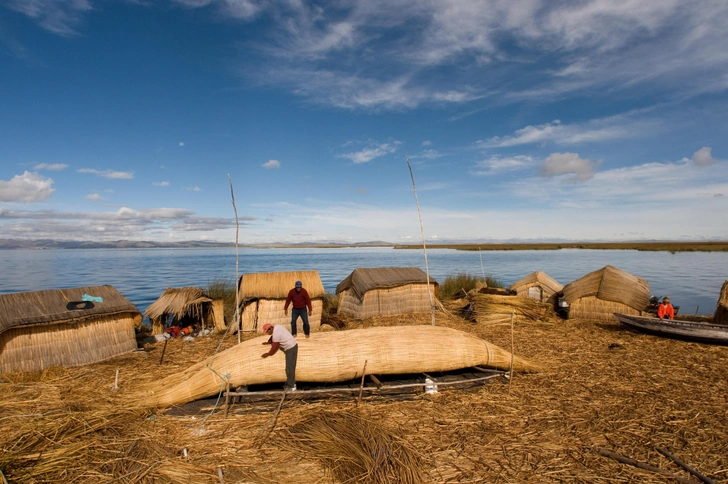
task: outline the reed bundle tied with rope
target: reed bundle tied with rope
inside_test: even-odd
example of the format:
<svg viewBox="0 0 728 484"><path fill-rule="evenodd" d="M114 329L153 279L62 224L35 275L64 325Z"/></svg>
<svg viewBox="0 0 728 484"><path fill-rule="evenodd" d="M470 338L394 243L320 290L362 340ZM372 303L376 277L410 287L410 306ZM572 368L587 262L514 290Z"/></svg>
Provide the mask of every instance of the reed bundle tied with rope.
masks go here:
<svg viewBox="0 0 728 484"><path fill-rule="evenodd" d="M374 484L395 482L406 484L416 484L424 481L423 456L383 426L355 412L345 411L343 412L325 412L307 417L295 424L282 430L277 440L277 444L288 449L299 458L317 460L335 482L365 482Z"/></svg>
<svg viewBox="0 0 728 484"><path fill-rule="evenodd" d="M519 321L524 319L532 321L550 322L556 318L554 310L551 305L544 303L540 303L532 299L523 298L511 296L506 296L483 294L475 294L471 296L477 322L481 324L487 324L510 323L511 314L519 315Z"/></svg>

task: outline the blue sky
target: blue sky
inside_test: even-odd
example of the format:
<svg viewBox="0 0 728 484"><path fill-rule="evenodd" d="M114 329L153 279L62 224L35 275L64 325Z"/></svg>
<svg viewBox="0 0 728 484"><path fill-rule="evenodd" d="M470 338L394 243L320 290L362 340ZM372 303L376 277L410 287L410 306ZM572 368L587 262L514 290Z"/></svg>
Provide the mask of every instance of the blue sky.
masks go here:
<svg viewBox="0 0 728 484"><path fill-rule="evenodd" d="M728 239L728 4L725 0L461 1L384 0L324 2L225 0L0 0L0 238L94 240L235 241L235 220L228 176L234 188L242 242L367 241L418 242L421 231L406 156L412 163L427 241Z"/></svg>

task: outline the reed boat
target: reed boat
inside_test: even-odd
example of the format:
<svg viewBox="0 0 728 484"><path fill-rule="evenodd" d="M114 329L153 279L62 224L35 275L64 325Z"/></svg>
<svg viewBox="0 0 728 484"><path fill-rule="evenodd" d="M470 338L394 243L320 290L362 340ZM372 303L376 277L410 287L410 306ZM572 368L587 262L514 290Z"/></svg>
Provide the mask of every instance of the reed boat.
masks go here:
<svg viewBox="0 0 728 484"><path fill-rule="evenodd" d="M715 344L728 345L728 326L718 325L710 323L644 317L615 313L614 315L620 323L628 327L642 332L659 336Z"/></svg>
<svg viewBox="0 0 728 484"><path fill-rule="evenodd" d="M540 371L540 366L517 356L474 335L450 328L425 325L382 327L341 331L314 332L309 339L298 338L299 347L296 380L302 382L340 382L360 378L364 373L376 375L407 374L448 371L479 366L507 371L513 365L513 371L524 372ZM270 337L260 336L236 345L192 366L183 372L174 374L143 389L144 393L139 399L149 406L169 407L217 395L229 387L285 382L285 355L280 351L267 359L260 356L271 347L262 345Z"/></svg>

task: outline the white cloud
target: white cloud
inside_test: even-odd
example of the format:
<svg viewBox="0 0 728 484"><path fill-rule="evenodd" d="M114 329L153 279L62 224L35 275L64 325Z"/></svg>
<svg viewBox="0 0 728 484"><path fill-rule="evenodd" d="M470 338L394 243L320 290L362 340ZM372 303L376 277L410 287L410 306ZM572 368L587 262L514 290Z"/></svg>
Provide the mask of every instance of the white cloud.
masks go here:
<svg viewBox="0 0 728 484"><path fill-rule="evenodd" d="M567 153L554 153L545 159L540 169L541 175L547 177L566 175L573 175L566 179L571 182L582 182L591 179L594 175L594 171L601 165L601 160L595 162L591 162L587 159L580 158L578 154L566 152Z"/></svg>
<svg viewBox="0 0 728 484"><path fill-rule="evenodd" d="M166 181L161 181L163 182L153 182L152 185L155 186L165 187L170 186L170 182Z"/></svg>
<svg viewBox="0 0 728 484"><path fill-rule="evenodd" d="M535 161L532 157L523 155L517 155L515 156L506 157L498 156L492 156L488 159L482 160L476 163L476 169L470 172L473 174L479 176L488 175L493 175L505 172L522 170L533 166Z"/></svg>
<svg viewBox="0 0 728 484"><path fill-rule="evenodd" d="M185 187L182 189L189 191L200 192L201 190L202 189L198 186L193 186L195 187Z"/></svg>
<svg viewBox="0 0 728 484"><path fill-rule="evenodd" d="M39 163L34 166L35 171L36 170L61 171L67 168L68 166L67 164L59 163L52 164L44 163Z"/></svg>
<svg viewBox="0 0 728 484"><path fill-rule="evenodd" d="M185 143L183 142L179 142L179 146L182 147L186 146L185 145Z"/></svg>
<svg viewBox="0 0 728 484"><path fill-rule="evenodd" d="M700 166L708 166L716 163L716 160L712 156L710 147L704 147L692 154L692 161L695 165Z"/></svg>
<svg viewBox="0 0 728 484"><path fill-rule="evenodd" d="M346 153L338 156L351 160L354 164L366 163L380 157L390 154L395 153L400 142L393 142L391 143L383 143L376 146L358 151Z"/></svg>
<svg viewBox="0 0 728 484"><path fill-rule="evenodd" d="M539 125L530 125L515 131L514 135L501 137L496 136L484 141L478 141L477 146L481 148L502 148L528 144L552 142L556 144L569 145L591 142L598 142L636 137L646 134L657 129L657 122L649 119L639 118L645 111L635 111L604 118L594 119L584 123L579 123L564 125L559 119Z"/></svg>
<svg viewBox="0 0 728 484"><path fill-rule="evenodd" d="M97 193L93 193L86 196L86 199L96 201L102 201L107 199L103 197L99 194Z"/></svg>
<svg viewBox="0 0 728 484"><path fill-rule="evenodd" d="M423 147L427 146L431 146L432 142L430 140L426 140L422 142L422 145Z"/></svg>
<svg viewBox="0 0 728 484"><path fill-rule="evenodd" d="M82 168L77 171L80 173L85 173L94 174L101 177L109 179L134 179L134 172L125 172L109 170L100 170L94 169Z"/></svg>
<svg viewBox="0 0 728 484"><path fill-rule="evenodd" d="M10 181L0 180L0 201L9 202L41 202L47 200L55 190L52 188L53 180L49 178L45 178L36 173L26 171L21 175L16 175Z"/></svg>
<svg viewBox="0 0 728 484"><path fill-rule="evenodd" d="M264 168L269 169L280 168L280 163L278 160L272 159L260 165Z"/></svg>
<svg viewBox="0 0 728 484"><path fill-rule="evenodd" d="M81 22L83 14L93 9L89 0L9 0L8 7L33 19L44 29L56 34L63 36L71 36L77 34L76 28Z"/></svg>

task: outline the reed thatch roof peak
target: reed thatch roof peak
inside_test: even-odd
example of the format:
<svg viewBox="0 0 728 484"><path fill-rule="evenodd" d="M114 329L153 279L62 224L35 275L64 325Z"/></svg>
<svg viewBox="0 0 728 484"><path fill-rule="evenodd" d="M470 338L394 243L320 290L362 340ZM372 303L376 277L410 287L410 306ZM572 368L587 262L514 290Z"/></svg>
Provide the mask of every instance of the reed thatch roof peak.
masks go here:
<svg viewBox="0 0 728 484"><path fill-rule="evenodd" d="M563 290L565 300L570 304L581 297L595 296L599 299L624 304L638 311L644 310L649 304L650 292L649 283L644 279L610 265L585 275L581 278L566 285Z"/></svg>
<svg viewBox="0 0 728 484"><path fill-rule="evenodd" d="M61 322L78 322L96 317L124 313L140 314L139 309L110 285L104 285L37 291L0 295L0 333L17 326L54 324ZM103 302L83 302L83 294L103 298Z"/></svg>
<svg viewBox="0 0 728 484"><path fill-rule="evenodd" d="M336 291L337 294L351 288L354 294L361 300L365 293L370 290L397 287L412 284L427 284L427 274L419 268L415 267L384 267L382 268L357 268L345 279L337 286ZM434 285L438 284L436 280L430 277L429 282Z"/></svg>
<svg viewBox="0 0 728 484"><path fill-rule="evenodd" d="M544 272L540 271L536 271L514 283L509 288L516 291L519 287L536 283L551 290L556 293L561 291L564 286L559 283Z"/></svg>
<svg viewBox="0 0 728 484"><path fill-rule="evenodd" d="M303 285L311 298L321 298L326 294L318 272L315 269L310 271L270 272L263 273L243 274L240 278L238 284L239 297L241 301L252 299L285 299L290 291L294 286L296 281L301 281Z"/></svg>
<svg viewBox="0 0 728 484"><path fill-rule="evenodd" d="M153 320L166 314L170 314L180 318L188 312L190 307L212 301L204 292L200 287L184 287L180 288L167 288L159 298L146 309L143 315Z"/></svg>

